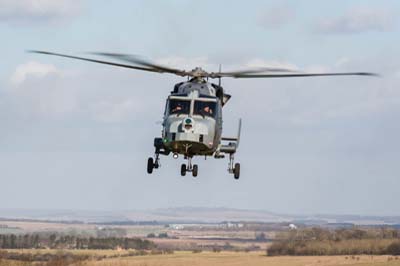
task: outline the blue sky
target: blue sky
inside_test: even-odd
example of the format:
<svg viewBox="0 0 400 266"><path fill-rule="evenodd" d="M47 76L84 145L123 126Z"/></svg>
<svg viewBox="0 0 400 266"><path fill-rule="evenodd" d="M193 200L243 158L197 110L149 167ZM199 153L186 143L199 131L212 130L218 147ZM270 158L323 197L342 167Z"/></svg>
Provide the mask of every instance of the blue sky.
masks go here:
<svg viewBox="0 0 400 266"><path fill-rule="evenodd" d="M245 1L162 1L100 1L0 0L0 25L2 56L0 62L0 178L3 190L0 196L0 208L45 208L117 210L188 206L225 207L269 210L282 213L331 213L396 215L400 213L398 190L400 186L400 147L398 118L400 114L399 18L400 2L393 1ZM271 80L223 80L223 87L234 96L224 110L225 135L231 135L235 132L238 117L243 117L243 137L237 158L242 164L242 178L237 182L226 172L227 160L195 159L200 168L198 179L179 177L179 165L183 159L162 158L162 168L150 177L145 173L146 159L153 154L152 141L160 132L164 101L173 85L180 81L179 77L144 73L70 60L24 53L30 48L82 55L90 51L106 51L138 54L164 64L187 69L198 65L212 71L222 64L225 70L259 66L285 66L312 72L329 71L372 71L382 74L381 78L359 77Z"/></svg>

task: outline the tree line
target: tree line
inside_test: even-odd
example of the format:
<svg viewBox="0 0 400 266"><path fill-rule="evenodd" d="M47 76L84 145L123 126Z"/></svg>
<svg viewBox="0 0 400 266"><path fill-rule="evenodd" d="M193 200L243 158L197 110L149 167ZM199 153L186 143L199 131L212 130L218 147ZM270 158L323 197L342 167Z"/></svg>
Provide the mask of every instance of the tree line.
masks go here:
<svg viewBox="0 0 400 266"><path fill-rule="evenodd" d="M20 235L9 234L5 235L0 235L0 249L37 249L41 248L64 249L115 249L119 248L124 249L150 250L156 248L156 245L151 241L138 238L116 237L95 238L93 237L81 237L65 235L60 235L52 234L48 235L30 234Z"/></svg>
<svg viewBox="0 0 400 266"><path fill-rule="evenodd" d="M267 250L267 254L271 256L284 255L356 255L360 254L381 255L385 254L396 255L400 255L400 231L392 228L385 228L369 229L356 227L347 229L341 229L331 230L318 227L308 228L295 230L291 230L279 233L273 243Z"/></svg>

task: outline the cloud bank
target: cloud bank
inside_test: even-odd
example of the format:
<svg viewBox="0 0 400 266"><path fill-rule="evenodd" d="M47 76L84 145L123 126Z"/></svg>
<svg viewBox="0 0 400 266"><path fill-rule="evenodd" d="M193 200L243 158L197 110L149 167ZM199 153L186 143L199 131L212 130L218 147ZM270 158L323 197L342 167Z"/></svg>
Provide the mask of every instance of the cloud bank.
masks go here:
<svg viewBox="0 0 400 266"><path fill-rule="evenodd" d="M295 15L295 12L291 9L284 7L273 7L261 13L258 17L258 23L262 28L270 30L273 29L279 29L286 25L292 20Z"/></svg>
<svg viewBox="0 0 400 266"><path fill-rule="evenodd" d="M394 16L389 10L383 9L368 8L364 7L365 8L355 8L348 11L345 15L333 18L327 18L320 21L316 27L316 31L319 33L328 34L348 34L368 32L383 32L392 30L394 26L395 22Z"/></svg>
<svg viewBox="0 0 400 266"><path fill-rule="evenodd" d="M21 22L49 21L70 17L78 14L81 7L81 0L56 0L58 1L50 0L20 0L16 1L10 0L0 0L0 21Z"/></svg>
<svg viewBox="0 0 400 266"><path fill-rule="evenodd" d="M60 71L56 69L57 68L53 65L49 64L45 64L33 61L32 61L25 63L18 66L17 67L10 79L11 83L15 86L18 86L24 83L27 79L31 77L38 78L43 78L49 75L54 74L60 73Z"/></svg>

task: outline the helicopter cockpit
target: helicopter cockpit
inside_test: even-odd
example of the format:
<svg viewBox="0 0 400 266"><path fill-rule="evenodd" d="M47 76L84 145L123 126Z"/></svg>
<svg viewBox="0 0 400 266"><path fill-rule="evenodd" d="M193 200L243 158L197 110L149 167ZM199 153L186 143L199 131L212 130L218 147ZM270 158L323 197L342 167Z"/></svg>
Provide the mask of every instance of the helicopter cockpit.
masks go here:
<svg viewBox="0 0 400 266"><path fill-rule="evenodd" d="M216 102L207 101L195 100L194 102L193 115L200 115L204 117L206 116L214 118L216 114Z"/></svg>
<svg viewBox="0 0 400 266"><path fill-rule="evenodd" d="M189 100L173 99L169 99L169 105L168 103L169 109L169 110L168 114L171 115L175 114L179 116L180 114L184 114L189 115L190 113L190 107L191 101Z"/></svg>
<svg viewBox="0 0 400 266"><path fill-rule="evenodd" d="M206 117L215 118L217 111L217 100L212 98L205 98L204 101L201 97L194 100L186 99L182 99L170 98L168 101L168 110L167 115L174 115L178 116L183 115L187 115L200 116L204 118ZM193 108L190 107L193 106Z"/></svg>

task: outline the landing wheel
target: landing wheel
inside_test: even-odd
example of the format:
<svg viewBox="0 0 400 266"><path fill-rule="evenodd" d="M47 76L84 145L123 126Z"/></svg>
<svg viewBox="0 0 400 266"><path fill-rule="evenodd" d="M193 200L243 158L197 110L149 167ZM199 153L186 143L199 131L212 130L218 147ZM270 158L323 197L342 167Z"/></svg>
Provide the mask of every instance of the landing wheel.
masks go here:
<svg viewBox="0 0 400 266"><path fill-rule="evenodd" d="M192 173L193 177L197 177L198 173L198 165L196 164L193 165Z"/></svg>
<svg viewBox="0 0 400 266"><path fill-rule="evenodd" d="M147 167L147 173L150 174L153 172L154 166L154 162L153 158L149 157L151 158L148 158Z"/></svg>
<svg viewBox="0 0 400 266"><path fill-rule="evenodd" d="M236 163L234 169L234 177L235 179L239 179L240 175L240 163Z"/></svg>
<svg viewBox="0 0 400 266"><path fill-rule="evenodd" d="M187 171L186 167L186 166L187 165L183 164L181 166L181 176L185 176L186 174L186 169Z"/></svg>

